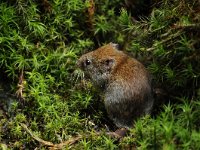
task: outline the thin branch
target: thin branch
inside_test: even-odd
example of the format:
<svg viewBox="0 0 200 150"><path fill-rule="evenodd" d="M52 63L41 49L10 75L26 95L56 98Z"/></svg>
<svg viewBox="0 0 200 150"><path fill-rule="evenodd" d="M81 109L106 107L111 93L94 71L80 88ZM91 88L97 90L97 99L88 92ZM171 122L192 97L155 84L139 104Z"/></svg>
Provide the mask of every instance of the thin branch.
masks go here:
<svg viewBox="0 0 200 150"><path fill-rule="evenodd" d="M25 124L21 123L20 124L27 133L34 139L40 143L45 146L48 146L50 150L61 149L67 146L69 146L76 143L78 141L82 139L84 137L80 135L79 136L73 137L69 139L66 141L62 142L58 144L53 144L52 142L46 141L33 134L31 130L29 129L28 128Z"/></svg>
<svg viewBox="0 0 200 150"><path fill-rule="evenodd" d="M20 124L29 135L34 139L43 145L48 147L51 150L62 149L67 146L73 145L74 144L85 137L87 138L92 135L87 135L85 136L79 135L75 137L73 137L69 139L58 144L55 144L51 142L47 141L44 140L33 134L31 130L29 129L28 128L24 123L20 123ZM119 140L123 138L127 132L129 130L122 128L120 129L119 129L114 132L107 132L106 134L112 138L117 139L115 140ZM99 132L95 132L95 134L93 135L98 136L102 134Z"/></svg>
<svg viewBox="0 0 200 150"><path fill-rule="evenodd" d="M18 90L16 92L16 96L21 99L25 99L23 97L23 91L25 82L24 77L24 72L22 68L19 78L18 85L17 84Z"/></svg>
<svg viewBox="0 0 200 150"><path fill-rule="evenodd" d="M46 146L51 146L51 147L55 145L51 142L47 141L46 141L40 138L33 134L31 130L29 130L27 126L25 124L21 123L20 124L31 137L40 143Z"/></svg>

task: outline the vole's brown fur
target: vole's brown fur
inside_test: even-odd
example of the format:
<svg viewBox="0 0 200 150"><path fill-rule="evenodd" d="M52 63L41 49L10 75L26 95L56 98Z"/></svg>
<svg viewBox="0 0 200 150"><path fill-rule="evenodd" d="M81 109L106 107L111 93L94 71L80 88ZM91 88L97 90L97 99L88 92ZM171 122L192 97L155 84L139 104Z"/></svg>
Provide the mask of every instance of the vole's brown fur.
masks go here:
<svg viewBox="0 0 200 150"><path fill-rule="evenodd" d="M153 105L153 100L150 76L145 68L140 62L135 59L130 57L121 51L117 50L116 44L110 43L93 51L83 55L78 61L78 64L83 71L88 75L94 84L99 87L103 91L104 95L104 101L105 107L109 116L114 122L118 127L123 127L128 128L133 125L133 121L139 117L150 113Z"/></svg>

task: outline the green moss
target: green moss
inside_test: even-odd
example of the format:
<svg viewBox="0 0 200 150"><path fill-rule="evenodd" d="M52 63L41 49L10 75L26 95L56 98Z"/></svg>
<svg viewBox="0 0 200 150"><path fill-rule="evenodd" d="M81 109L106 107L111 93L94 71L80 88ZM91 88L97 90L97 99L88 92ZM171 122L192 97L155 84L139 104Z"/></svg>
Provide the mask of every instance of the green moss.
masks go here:
<svg viewBox="0 0 200 150"><path fill-rule="evenodd" d="M37 141L23 128L22 123L26 124L31 132L42 139L56 143L60 143L78 135L84 136L77 142L62 149L127 149L131 148L142 149L200 149L199 118L200 92L200 55L199 50L200 46L199 33L200 15L198 9L200 5L197 0L193 1L186 0L178 1L165 0L157 3L148 8L149 15L133 18L136 14L130 8L138 9L139 2L133 3L118 1L95 1L95 7L94 16L89 16L88 9L91 1L73 0L51 0L47 1L29 0L13 0L8 2L3 0L0 4L0 123L0 149L47 149L48 147ZM161 87L165 96L161 98L157 97L156 102L163 105L156 106L153 114L137 120L134 127L123 140L117 141L107 136L105 132L108 128L113 131L115 127L107 117L100 95L88 81L80 80L81 74L76 67L76 60L84 53L110 42L120 43L120 47L144 63L152 74L153 78L153 85L156 89ZM101 135L96 135L95 130L100 131ZM15 96L17 91L19 97Z"/></svg>

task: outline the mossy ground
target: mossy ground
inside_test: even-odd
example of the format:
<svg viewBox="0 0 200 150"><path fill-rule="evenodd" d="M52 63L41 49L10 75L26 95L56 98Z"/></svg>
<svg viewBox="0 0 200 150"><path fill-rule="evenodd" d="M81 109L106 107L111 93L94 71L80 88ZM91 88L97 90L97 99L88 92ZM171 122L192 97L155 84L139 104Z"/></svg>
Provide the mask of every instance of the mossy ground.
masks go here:
<svg viewBox="0 0 200 150"><path fill-rule="evenodd" d="M200 10L200 1L178 0L172 1L168 0L158 1L152 1L148 3L115 0L115 1L103 0L98 1L86 0L27 0L12 0L8 2L3 0L0 3L0 145L1 149L48 149L48 145L42 144L42 142L34 139L34 136L53 143L61 143L77 136L81 137L76 143L64 145L62 149L200 149L200 123L199 119L200 113ZM148 68L152 75L154 88L157 93L156 104L152 115L137 120L133 129L131 129L127 136L120 141L111 138L104 133L109 129L114 131L115 127L108 118L104 109L102 101L98 93L90 83L80 79L78 71L75 64L78 57L84 53L93 50L102 45L110 42L119 43L120 47L129 54L137 58ZM28 129L34 135L31 136ZM25 124L28 130L24 129Z"/></svg>

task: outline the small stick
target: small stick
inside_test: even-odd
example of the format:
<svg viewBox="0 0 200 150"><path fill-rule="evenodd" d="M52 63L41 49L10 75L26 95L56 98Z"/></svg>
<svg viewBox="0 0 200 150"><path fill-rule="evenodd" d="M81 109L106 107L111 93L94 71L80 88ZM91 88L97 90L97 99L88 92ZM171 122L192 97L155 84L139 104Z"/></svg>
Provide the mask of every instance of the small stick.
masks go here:
<svg viewBox="0 0 200 150"><path fill-rule="evenodd" d="M65 141L58 144L53 144L52 142L46 141L33 134L31 130L29 129L28 128L25 124L21 123L20 124L29 135L34 139L45 146L48 146L49 149L52 150L62 149L67 146L73 145L74 144L83 138L86 137L88 138L90 136L88 135L85 136L79 135L75 137L73 137ZM120 129L115 132L111 132L107 133L108 137L109 135L110 137L118 140L123 138L127 132L127 129L122 129L124 128ZM102 134L99 132L95 132L95 136L98 136Z"/></svg>
<svg viewBox="0 0 200 150"><path fill-rule="evenodd" d="M24 72L22 68L19 78L18 85L17 84L18 90L16 91L16 95L18 98L23 100L24 99L23 95L23 91L25 82L24 77Z"/></svg>
<svg viewBox="0 0 200 150"><path fill-rule="evenodd" d="M61 149L65 147L66 146L67 146L71 145L75 143L81 139L84 137L80 135L76 137L73 137L66 141L62 142L58 144L53 144L52 142L46 141L33 134L31 130L29 129L28 128L25 124L21 123L20 124L29 135L34 139L45 146L48 146L50 150Z"/></svg>

